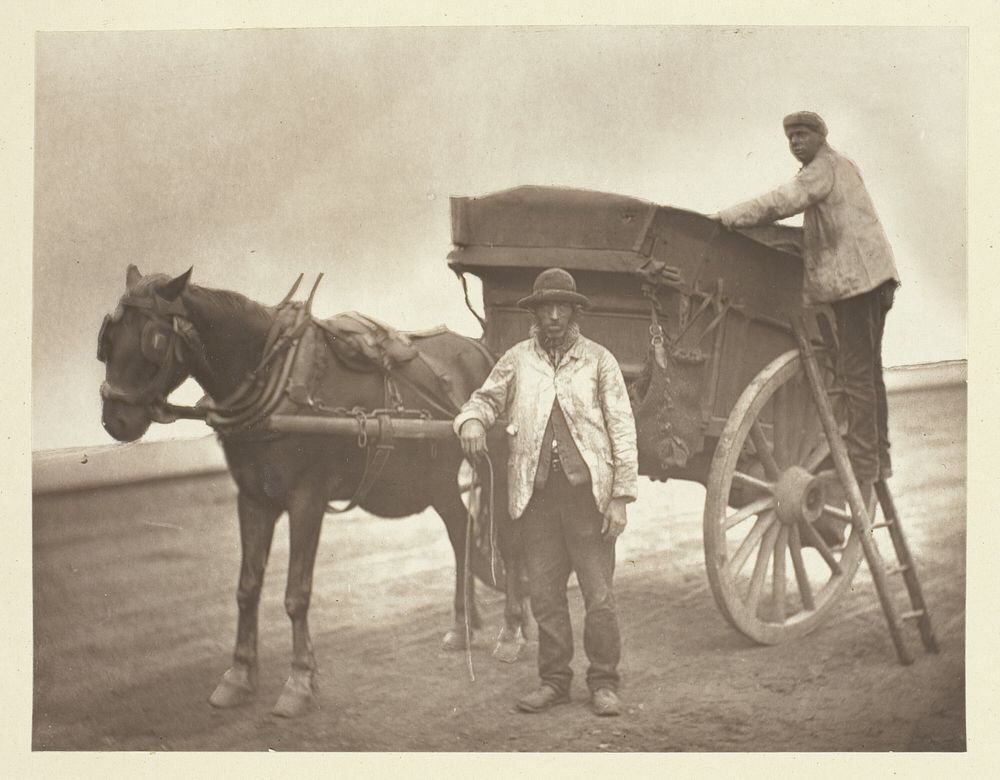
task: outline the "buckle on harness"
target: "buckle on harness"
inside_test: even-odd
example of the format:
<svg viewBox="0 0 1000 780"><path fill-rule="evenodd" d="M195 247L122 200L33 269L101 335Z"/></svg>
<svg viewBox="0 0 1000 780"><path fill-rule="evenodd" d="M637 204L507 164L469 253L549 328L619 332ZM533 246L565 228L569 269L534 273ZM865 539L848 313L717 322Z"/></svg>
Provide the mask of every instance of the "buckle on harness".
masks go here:
<svg viewBox="0 0 1000 780"><path fill-rule="evenodd" d="M386 413L377 414L378 426L378 435L376 448L380 450L393 450L393 426L391 414Z"/></svg>
<svg viewBox="0 0 1000 780"><path fill-rule="evenodd" d="M362 449L367 448L368 440L366 422L367 424L367 417L363 409L357 408L356 407L353 411L355 419L357 420L359 429L358 436L358 447Z"/></svg>

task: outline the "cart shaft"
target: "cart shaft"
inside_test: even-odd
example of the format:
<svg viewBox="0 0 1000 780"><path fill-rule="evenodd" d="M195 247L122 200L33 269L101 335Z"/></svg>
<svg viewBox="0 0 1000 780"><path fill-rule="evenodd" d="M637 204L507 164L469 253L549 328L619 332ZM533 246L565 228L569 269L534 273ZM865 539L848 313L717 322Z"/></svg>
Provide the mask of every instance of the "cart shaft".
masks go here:
<svg viewBox="0 0 1000 780"><path fill-rule="evenodd" d="M359 419L348 417L331 418L305 415L273 415L268 422L269 429L277 432L303 434L356 436L364 430L365 435L374 439L384 432L381 421L376 418ZM397 438L428 439L445 439L455 437L450 420L405 419L390 418L391 436Z"/></svg>

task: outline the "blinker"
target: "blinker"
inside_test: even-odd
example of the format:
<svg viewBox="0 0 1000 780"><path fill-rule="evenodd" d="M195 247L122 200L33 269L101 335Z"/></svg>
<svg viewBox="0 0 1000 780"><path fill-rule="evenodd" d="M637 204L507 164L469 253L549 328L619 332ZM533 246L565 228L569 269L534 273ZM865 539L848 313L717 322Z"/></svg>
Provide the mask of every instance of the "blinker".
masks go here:
<svg viewBox="0 0 1000 780"><path fill-rule="evenodd" d="M118 322L124 317L124 307L120 302L112 314L104 316L98 335L98 340L97 359L102 362L106 362L108 357L109 349L108 339L109 340L107 331L111 324Z"/></svg>
<svg viewBox="0 0 1000 780"><path fill-rule="evenodd" d="M163 325L155 321L151 320L143 326L140 345L142 354L146 359L155 364L160 364L165 357L169 343L168 332Z"/></svg>
<svg viewBox="0 0 1000 780"><path fill-rule="evenodd" d="M101 325L98 336L97 359L102 362L106 362L108 355L107 334L107 330L112 322L111 316L106 314Z"/></svg>
<svg viewBox="0 0 1000 780"><path fill-rule="evenodd" d="M101 396L103 400L135 406L150 406L154 415L160 414L153 406L164 401L163 396L167 389L166 384L170 379L177 363L183 363L182 338L175 338L175 334L180 334L179 319L186 315L181 300L168 301L157 295L140 298L127 294L121 298L113 314L104 316L98 336L97 358L106 364L110 361L111 341L110 326L123 319L127 307L138 309L145 320L139 333L139 351L143 358L157 366L156 373L141 390L133 391L114 386L108 380L102 385Z"/></svg>

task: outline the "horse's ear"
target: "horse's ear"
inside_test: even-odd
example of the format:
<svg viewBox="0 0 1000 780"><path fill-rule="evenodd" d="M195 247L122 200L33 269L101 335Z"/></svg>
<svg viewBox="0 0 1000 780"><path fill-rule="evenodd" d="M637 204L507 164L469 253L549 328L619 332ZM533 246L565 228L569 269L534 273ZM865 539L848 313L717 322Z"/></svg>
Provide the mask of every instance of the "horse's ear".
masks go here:
<svg viewBox="0 0 1000 780"><path fill-rule="evenodd" d="M159 296L168 301L176 300L186 288L193 270L193 266L184 273L168 282L158 287L156 291Z"/></svg>
<svg viewBox="0 0 1000 780"><path fill-rule="evenodd" d="M137 282L142 278L142 275L138 269L134 264L129 264L127 268L126 281L126 288L130 290L134 287Z"/></svg>

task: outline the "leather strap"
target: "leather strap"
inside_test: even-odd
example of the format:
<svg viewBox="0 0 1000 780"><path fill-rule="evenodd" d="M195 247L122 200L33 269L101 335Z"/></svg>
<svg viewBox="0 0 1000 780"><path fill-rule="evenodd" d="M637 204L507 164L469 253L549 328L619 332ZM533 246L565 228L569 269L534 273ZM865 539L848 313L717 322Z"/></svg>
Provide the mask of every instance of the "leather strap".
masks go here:
<svg viewBox="0 0 1000 780"><path fill-rule="evenodd" d="M341 514L357 507L366 497L379 478L394 448L392 420L389 414L385 413L377 415L379 430L374 448L367 446L368 454L364 471L360 481L348 503L341 507L335 507L332 502L327 503L326 512L334 514Z"/></svg>

